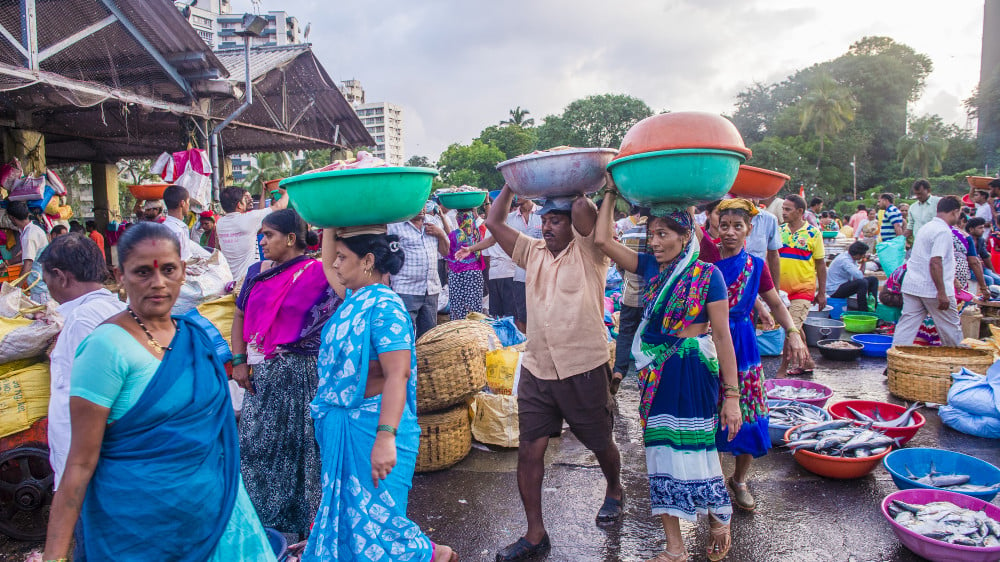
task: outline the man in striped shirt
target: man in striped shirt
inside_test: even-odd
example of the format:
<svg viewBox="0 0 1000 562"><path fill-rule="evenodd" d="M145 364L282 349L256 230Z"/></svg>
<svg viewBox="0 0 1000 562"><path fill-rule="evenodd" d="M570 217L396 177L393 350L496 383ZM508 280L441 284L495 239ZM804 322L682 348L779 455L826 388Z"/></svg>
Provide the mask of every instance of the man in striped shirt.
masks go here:
<svg viewBox="0 0 1000 562"><path fill-rule="evenodd" d="M880 233L882 242L886 242L891 240L897 236L903 236L903 222L901 213L897 207L893 204L894 200L892 194L887 193L883 193L880 197L878 204L879 208L883 210Z"/></svg>

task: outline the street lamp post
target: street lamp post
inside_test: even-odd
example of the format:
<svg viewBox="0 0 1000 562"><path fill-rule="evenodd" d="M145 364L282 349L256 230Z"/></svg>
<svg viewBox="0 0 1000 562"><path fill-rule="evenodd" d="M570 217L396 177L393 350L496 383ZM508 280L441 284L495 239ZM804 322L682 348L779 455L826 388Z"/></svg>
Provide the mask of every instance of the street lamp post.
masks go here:
<svg viewBox="0 0 1000 562"><path fill-rule="evenodd" d="M852 161L849 163L852 169L853 183L853 190L854 200L857 200L857 178L856 159L856 155L852 155Z"/></svg>

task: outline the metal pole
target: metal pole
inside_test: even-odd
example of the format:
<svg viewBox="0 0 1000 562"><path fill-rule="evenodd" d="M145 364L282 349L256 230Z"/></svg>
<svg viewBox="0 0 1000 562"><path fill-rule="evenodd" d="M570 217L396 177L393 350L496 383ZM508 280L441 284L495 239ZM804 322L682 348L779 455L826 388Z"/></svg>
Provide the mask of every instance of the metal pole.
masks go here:
<svg viewBox="0 0 1000 562"><path fill-rule="evenodd" d="M250 43L251 39L249 35L244 35L245 51L245 92L243 104L212 130L210 142L211 148L211 155L213 171L213 188L215 200L219 200L221 193L221 176L219 164L219 143L221 131L240 115L252 104L253 98L253 87L250 74Z"/></svg>
<svg viewBox="0 0 1000 562"><path fill-rule="evenodd" d="M858 200L857 191L856 155L852 155L852 166L853 184L854 200Z"/></svg>

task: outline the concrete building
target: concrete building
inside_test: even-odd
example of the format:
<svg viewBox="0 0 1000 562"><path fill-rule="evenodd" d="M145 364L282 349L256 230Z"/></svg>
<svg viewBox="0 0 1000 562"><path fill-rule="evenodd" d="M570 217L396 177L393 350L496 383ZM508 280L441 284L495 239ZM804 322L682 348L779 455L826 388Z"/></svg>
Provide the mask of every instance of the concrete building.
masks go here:
<svg viewBox="0 0 1000 562"><path fill-rule="evenodd" d="M303 43L304 37L296 18L289 16L285 11L273 11L260 15L268 21L261 37L252 38L251 46L260 47L283 46ZM229 49L241 47L243 43L242 38L238 36L237 32L243 29L243 14L219 14L216 19L218 26L218 41L212 48L219 49Z"/></svg>
<svg viewBox="0 0 1000 562"><path fill-rule="evenodd" d="M339 88L347 100L353 105L355 110L368 131L376 142L374 155L386 161L390 166L402 166L405 160L404 153L402 108L398 105L386 102L378 102L366 103L365 93L360 81L353 79L340 82Z"/></svg>
<svg viewBox="0 0 1000 562"><path fill-rule="evenodd" d="M217 20L220 15L227 15L231 13L231 7L230 0L200 0L194 5L189 7L188 21L202 39L213 49L218 48L219 38L218 34L220 29Z"/></svg>

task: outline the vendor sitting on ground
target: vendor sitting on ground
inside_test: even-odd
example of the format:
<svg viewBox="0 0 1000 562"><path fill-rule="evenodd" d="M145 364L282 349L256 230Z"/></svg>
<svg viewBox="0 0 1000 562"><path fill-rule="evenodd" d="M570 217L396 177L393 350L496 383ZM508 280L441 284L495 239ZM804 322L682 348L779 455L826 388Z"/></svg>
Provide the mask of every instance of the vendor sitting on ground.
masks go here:
<svg viewBox="0 0 1000 562"><path fill-rule="evenodd" d="M876 299L879 283L876 277L863 275L863 269L870 246L860 241L851 244L847 252L839 254L828 267L827 284L828 297L841 299L856 295L859 310L868 311L868 298Z"/></svg>

